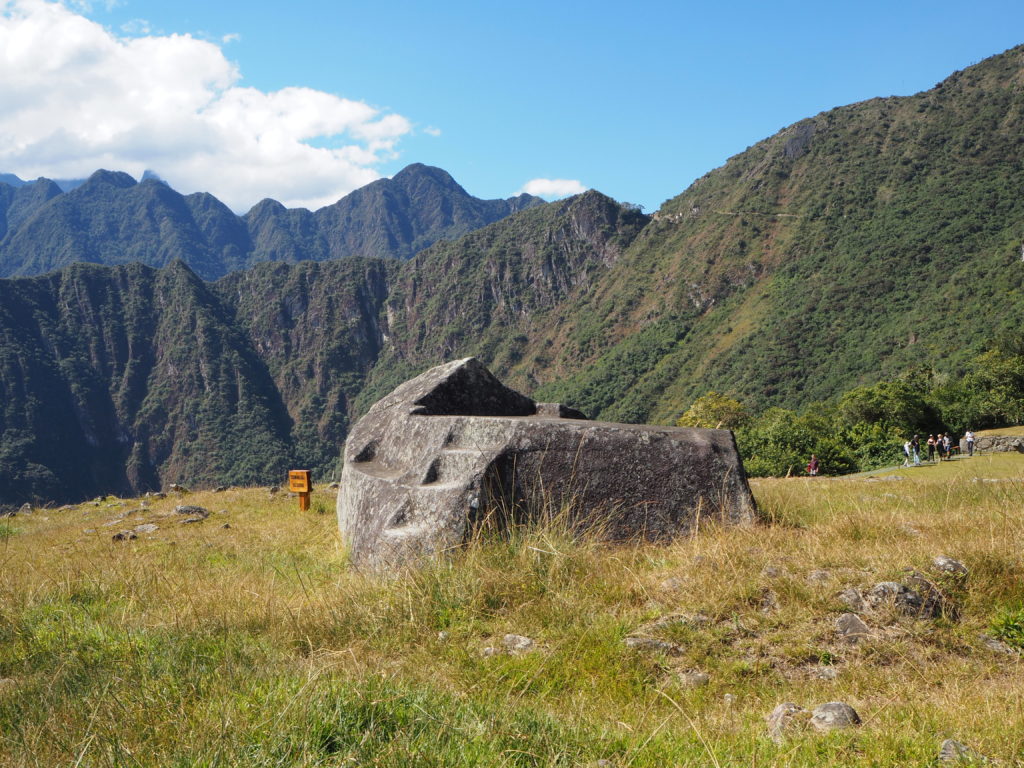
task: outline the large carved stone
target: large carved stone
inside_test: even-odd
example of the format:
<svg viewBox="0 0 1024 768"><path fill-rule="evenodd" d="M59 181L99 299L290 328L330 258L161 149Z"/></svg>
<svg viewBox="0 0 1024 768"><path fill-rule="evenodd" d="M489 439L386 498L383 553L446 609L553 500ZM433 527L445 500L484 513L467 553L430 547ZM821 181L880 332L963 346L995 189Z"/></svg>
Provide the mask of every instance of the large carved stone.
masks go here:
<svg viewBox="0 0 1024 768"><path fill-rule="evenodd" d="M629 425L588 421L584 415L560 404L538 403L502 385L478 360L470 358L438 366L408 381L376 403L352 429L344 449L342 478L337 507L339 525L355 565L392 568L460 546L476 524L502 523L532 515L562 514L575 529L595 531L608 540L663 540L690 530L701 516L735 523L751 521L756 510L731 431Z"/></svg>

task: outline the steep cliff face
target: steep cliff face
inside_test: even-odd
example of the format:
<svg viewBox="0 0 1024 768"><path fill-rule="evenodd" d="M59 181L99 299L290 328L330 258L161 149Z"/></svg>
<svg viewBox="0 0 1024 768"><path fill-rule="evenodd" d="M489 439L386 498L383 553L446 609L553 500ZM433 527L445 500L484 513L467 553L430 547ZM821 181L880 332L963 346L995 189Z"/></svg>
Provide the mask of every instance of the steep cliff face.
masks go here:
<svg viewBox="0 0 1024 768"><path fill-rule="evenodd" d="M136 264L113 268L80 264L43 277L0 281L0 397L0 503L79 498L101 492L139 492L177 481L203 484L276 482L289 465L306 465L322 478L332 475L351 420L381 389L459 349L507 363L560 302L589 284L618 257L647 219L594 192L564 203L525 211L491 225L460 245L438 244L412 262L359 258L295 264L265 263L206 284L180 261L158 270ZM210 201L190 199L197 211Z"/></svg>
<svg viewBox="0 0 1024 768"><path fill-rule="evenodd" d="M375 365L387 340L382 323L382 308L399 267L398 261L353 259L317 263L285 264L262 264L219 281L212 287L232 311L236 327L244 334L265 365L292 422L293 456L300 465L316 469L319 477L333 472L353 413L353 400L363 388L367 374Z"/></svg>
<svg viewBox="0 0 1024 768"><path fill-rule="evenodd" d="M357 404L363 409L409 375L453 357L477 356L509 384L531 391L537 384L534 374L546 366L544 335L565 320L561 308L571 298L578 298L601 280L647 222L649 218L594 191L560 202L528 210L473 233L453 243L441 243L417 256L400 270L386 304L389 341ZM530 367L519 366L526 350L535 350Z"/></svg>
<svg viewBox="0 0 1024 768"><path fill-rule="evenodd" d="M289 457L290 423L266 369L207 286L181 264L158 271L137 264L113 269L81 265L42 278L0 281L0 436L0 500L79 498L101 492L142 491L176 479L223 477L253 483L285 466Z"/></svg>

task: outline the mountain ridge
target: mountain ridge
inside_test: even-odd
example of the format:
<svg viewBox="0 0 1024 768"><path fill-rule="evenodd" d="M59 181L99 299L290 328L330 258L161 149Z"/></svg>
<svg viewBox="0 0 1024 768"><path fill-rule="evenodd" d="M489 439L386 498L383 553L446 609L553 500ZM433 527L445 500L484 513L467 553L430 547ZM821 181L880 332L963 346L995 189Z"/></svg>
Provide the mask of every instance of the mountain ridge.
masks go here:
<svg viewBox="0 0 1024 768"><path fill-rule="evenodd" d="M351 256L409 258L438 240L453 239L524 208L544 204L541 199L523 194L506 200L483 200L470 196L446 171L421 164L411 164L390 179L380 179L319 210L289 209L272 200L262 201L240 217L209 193L182 195L151 174L139 182L124 172L100 170L66 193L49 179L0 185L0 277L28 276L45 273L79 261L114 265L136 261L160 268L179 258L187 263L204 279L211 280L262 261L324 260ZM24 190L36 190L33 198Z"/></svg>
<svg viewBox="0 0 1024 768"><path fill-rule="evenodd" d="M916 387L958 380L974 356L1002 335L1013 334L1024 303L1024 198L1024 46L950 76L932 90L840 107L797 122L727 160L648 217L597 192L521 210L452 241L438 241L409 260L352 258L331 261L267 262L204 284L185 264L169 260L166 268L76 266L41 277L0 281L0 394L6 407L0 427L0 500L81 492L118 481L137 491L171 481L248 483L267 480L291 459L330 477L350 420L405 378L446 359L476 355L509 384L539 399L563 401L601 419L671 423L700 396L712 389L742 400L753 412L775 406L798 408L835 398L851 388L899 377ZM307 241L323 247L314 217L265 202L249 211L253 220L280 219L254 231L286 252L298 253ZM199 195L181 199L204 242L220 243L220 254L234 241L213 199ZM37 421L46 413L61 414L62 434ZM167 192L153 186L142 190L156 205ZM106 456L122 469L101 471ZM152 360L140 349L153 338ZM410 191L386 188L398 198Z"/></svg>

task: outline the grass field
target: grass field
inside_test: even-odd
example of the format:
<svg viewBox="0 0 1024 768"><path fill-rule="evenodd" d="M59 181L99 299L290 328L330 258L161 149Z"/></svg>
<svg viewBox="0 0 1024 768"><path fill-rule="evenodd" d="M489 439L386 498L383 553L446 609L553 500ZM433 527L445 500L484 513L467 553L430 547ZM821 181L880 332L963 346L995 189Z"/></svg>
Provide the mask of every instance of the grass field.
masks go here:
<svg viewBox="0 0 1024 768"><path fill-rule="evenodd" d="M934 766L940 742L950 736L1007 765L1024 763L1024 672L1018 655L989 649L978 636L984 633L1024 646L1024 456L1001 454L864 478L761 480L752 483L766 521L752 527L703 529L669 546L608 546L539 528L472 542L456 557L425 570L381 582L348 570L328 491L316 491L313 512L298 512L296 500L249 488L155 500L109 500L0 520L0 766L586 766L605 760L616 766ZM836 597L841 590L906 578L906 567L927 573L949 602L938 619L907 618L885 606L862 614L875 636L855 646L839 641L834 620L848 609ZM788 700L809 708L832 700L848 701L864 720L858 728L824 734L797 726L780 745L767 738L765 715ZM674 614L703 615L650 631L679 648L671 654L627 649L623 639L643 624ZM509 632L529 637L536 643L527 653L485 655ZM970 569L965 580L938 576L930 562L945 553ZM213 510L207 520L185 525L172 508L184 502ZM150 522L158 529L116 542L112 534ZM692 686L681 672L706 672L708 684Z"/></svg>

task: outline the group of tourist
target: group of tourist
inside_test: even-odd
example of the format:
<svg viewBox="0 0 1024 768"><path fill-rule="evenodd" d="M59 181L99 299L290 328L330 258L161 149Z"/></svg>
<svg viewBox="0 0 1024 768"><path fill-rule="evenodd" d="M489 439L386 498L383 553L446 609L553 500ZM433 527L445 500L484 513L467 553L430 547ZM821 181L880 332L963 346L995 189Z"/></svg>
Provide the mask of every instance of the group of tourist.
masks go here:
<svg viewBox="0 0 1024 768"><path fill-rule="evenodd" d="M950 460L960 453L960 443L954 439L950 433L929 434L924 444L927 451L927 461L933 463L939 461ZM903 446L904 459L902 467L922 466L922 442L919 435L915 434L911 439L906 441ZM969 430L964 433L964 440L967 456L973 457L975 445L975 434ZM807 474L813 477L819 475L820 463L818 457L813 453L806 467Z"/></svg>
<svg viewBox="0 0 1024 768"><path fill-rule="evenodd" d="M925 443L927 451L927 460L933 463L937 461L950 460L961 451L959 444L949 433L940 433L935 435L929 435ZM921 453L921 441L919 435L915 434L912 438L904 443L903 450L905 459L902 466L920 466L922 462ZM963 435L968 456L973 456L975 439L973 432L969 430Z"/></svg>

